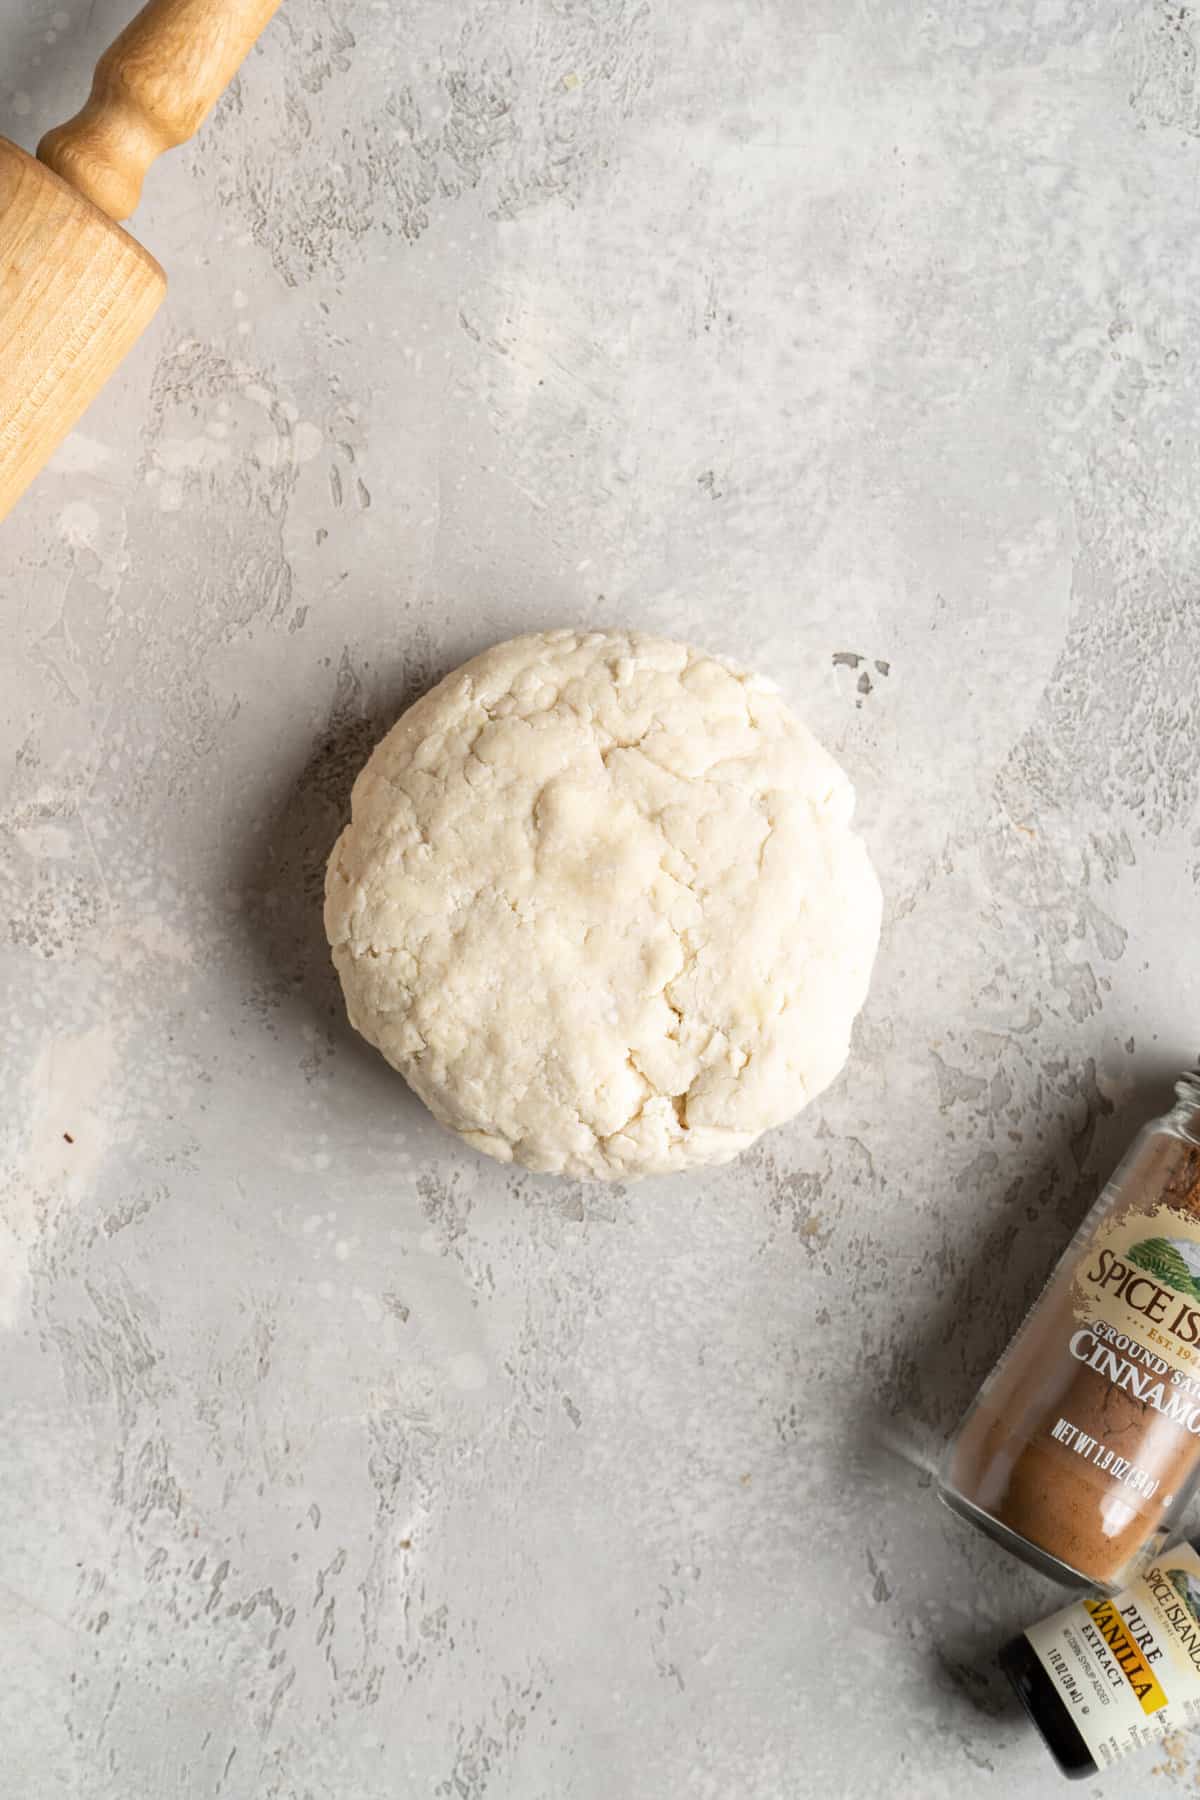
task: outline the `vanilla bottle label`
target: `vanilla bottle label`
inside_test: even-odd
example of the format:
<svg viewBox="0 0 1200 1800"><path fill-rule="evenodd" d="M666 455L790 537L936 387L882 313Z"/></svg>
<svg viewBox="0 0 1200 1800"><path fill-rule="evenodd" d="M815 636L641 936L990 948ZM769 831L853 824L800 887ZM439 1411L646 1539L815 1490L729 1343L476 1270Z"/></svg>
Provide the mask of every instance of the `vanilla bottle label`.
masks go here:
<svg viewBox="0 0 1200 1800"><path fill-rule="evenodd" d="M1200 1554L1186 1542L1164 1553L1141 1578L1115 1596L1078 1601L1026 1631L1025 1637L1056 1688L1078 1732L1100 1769L1171 1731L1200 1723Z"/></svg>

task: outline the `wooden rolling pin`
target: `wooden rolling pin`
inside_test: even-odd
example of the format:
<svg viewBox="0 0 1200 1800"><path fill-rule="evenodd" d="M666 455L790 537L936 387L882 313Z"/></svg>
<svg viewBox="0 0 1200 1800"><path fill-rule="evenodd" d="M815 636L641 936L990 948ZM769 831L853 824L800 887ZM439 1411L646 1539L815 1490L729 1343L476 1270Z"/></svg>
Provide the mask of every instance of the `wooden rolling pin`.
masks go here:
<svg viewBox="0 0 1200 1800"><path fill-rule="evenodd" d="M190 138L208 115L281 0L151 0L100 59L87 103L75 117L42 138L36 160L0 136L0 516L4 517L131 348L163 300L167 280L158 262L116 223L135 210L145 171L161 152Z"/></svg>

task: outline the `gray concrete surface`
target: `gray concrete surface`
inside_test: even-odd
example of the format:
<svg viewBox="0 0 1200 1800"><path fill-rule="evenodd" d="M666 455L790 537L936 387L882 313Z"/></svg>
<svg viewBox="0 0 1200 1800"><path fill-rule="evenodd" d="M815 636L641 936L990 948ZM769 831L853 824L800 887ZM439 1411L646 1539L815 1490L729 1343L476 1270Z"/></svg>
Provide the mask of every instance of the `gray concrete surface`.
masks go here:
<svg viewBox="0 0 1200 1800"><path fill-rule="evenodd" d="M774 1800L774 1796L1055 1797L1061 1781L990 1672L995 1645L1056 1595L936 1506L929 1462L1133 1128L1198 1048L1200 509L1200 23L1187 6L1116 0L769 0L676 7L661 0L290 0L200 140L155 169L135 229L171 273L169 301L143 345L0 535L3 654L3 1433L0 1453L1 1767L12 1800L396 1800ZM344 1024L318 923L321 866L365 750L406 700L467 653L521 628L616 621L687 637L773 672L852 773L889 908L875 985L848 1073L822 1103L728 1171L609 1192L505 1173L444 1136ZM127 0L0 0L0 127L27 145L74 108ZM1200 1762L1184 1744L1096 1793L1191 1793Z"/></svg>

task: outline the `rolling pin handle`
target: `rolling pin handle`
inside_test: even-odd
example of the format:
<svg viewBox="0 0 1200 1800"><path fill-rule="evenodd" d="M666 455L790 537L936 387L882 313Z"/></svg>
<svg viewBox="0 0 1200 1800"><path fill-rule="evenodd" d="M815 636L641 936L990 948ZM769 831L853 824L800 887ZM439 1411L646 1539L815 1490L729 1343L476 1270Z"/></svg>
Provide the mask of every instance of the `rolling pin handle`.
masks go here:
<svg viewBox="0 0 1200 1800"><path fill-rule="evenodd" d="M126 219L137 206L146 169L163 151L190 138L209 113L278 6L281 0L151 0L99 60L88 101L70 121L47 132L38 147L38 158L115 221Z"/></svg>

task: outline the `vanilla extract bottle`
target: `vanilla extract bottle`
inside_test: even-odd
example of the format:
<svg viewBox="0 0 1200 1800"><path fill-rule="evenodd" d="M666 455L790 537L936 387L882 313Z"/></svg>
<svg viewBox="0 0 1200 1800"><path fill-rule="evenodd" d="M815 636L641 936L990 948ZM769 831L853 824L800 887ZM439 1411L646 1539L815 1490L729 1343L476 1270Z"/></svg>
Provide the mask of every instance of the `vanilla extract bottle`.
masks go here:
<svg viewBox="0 0 1200 1800"><path fill-rule="evenodd" d="M1117 1595L1078 1600L1022 1634L1001 1651L1000 1663L1063 1773L1078 1780L1095 1774L1131 1752L1160 1740L1169 1732L1200 1724L1200 1538L1161 1552L1140 1577Z"/></svg>

